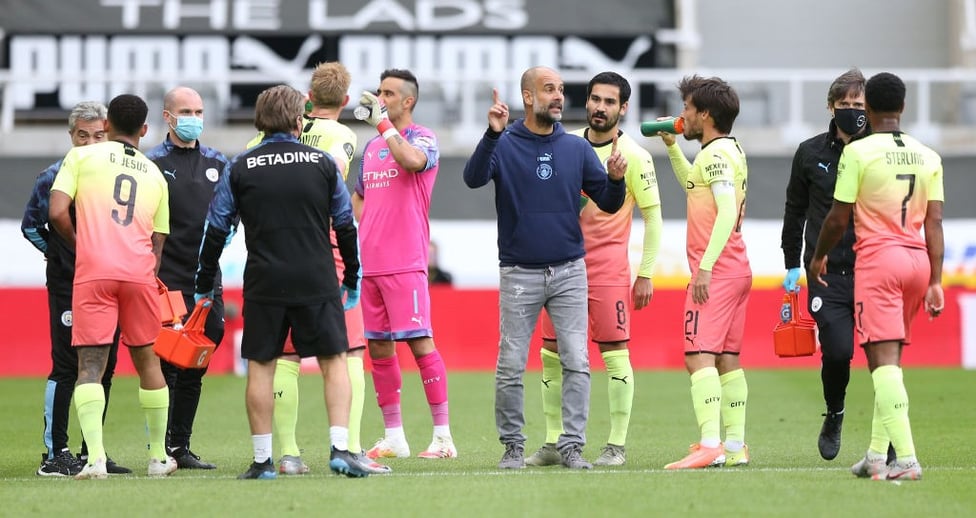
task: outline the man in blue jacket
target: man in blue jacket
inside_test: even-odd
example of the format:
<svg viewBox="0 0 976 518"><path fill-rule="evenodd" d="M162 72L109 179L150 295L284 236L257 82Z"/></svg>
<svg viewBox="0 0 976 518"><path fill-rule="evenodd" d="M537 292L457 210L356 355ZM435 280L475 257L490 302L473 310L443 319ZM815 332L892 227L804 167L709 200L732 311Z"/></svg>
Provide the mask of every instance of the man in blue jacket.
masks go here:
<svg viewBox="0 0 976 518"><path fill-rule="evenodd" d="M556 443L564 466L573 469L589 469L593 466L582 457L589 406L590 381L587 341L587 287L582 233L579 222L580 194L581 190L605 212L615 213L624 202L626 162L614 145L605 169L592 147L583 138L565 132L561 124L565 85L557 71L543 67L532 67L522 74L521 90L526 117L508 126L509 110L494 91L494 101L488 113L489 127L464 169L464 181L472 189L494 181L500 267L500 340L496 374L495 422L506 450L499 463L499 469L524 469L524 387L522 379L528 356L529 343L542 307L546 308L558 336L563 373L562 410L564 432Z"/></svg>

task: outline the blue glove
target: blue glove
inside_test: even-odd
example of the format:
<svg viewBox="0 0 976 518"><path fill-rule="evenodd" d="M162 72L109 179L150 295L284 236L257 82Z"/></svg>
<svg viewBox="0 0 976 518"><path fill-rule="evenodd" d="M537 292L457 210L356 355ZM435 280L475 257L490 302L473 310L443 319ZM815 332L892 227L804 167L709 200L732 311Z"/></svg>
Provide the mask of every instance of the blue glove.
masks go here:
<svg viewBox="0 0 976 518"><path fill-rule="evenodd" d="M201 300L206 299L212 300L214 296L214 291L210 290L209 292L203 293L194 293L194 303L199 303Z"/></svg>
<svg viewBox="0 0 976 518"><path fill-rule="evenodd" d="M801 272L801 268L797 267L788 270L785 278L782 284L785 290L789 292L799 292L800 288L797 284L800 278Z"/></svg>
<svg viewBox="0 0 976 518"><path fill-rule="evenodd" d="M340 299L344 298L343 307L344 311L348 311L354 308L359 303L360 293L358 289L351 289L344 285L340 285Z"/></svg>

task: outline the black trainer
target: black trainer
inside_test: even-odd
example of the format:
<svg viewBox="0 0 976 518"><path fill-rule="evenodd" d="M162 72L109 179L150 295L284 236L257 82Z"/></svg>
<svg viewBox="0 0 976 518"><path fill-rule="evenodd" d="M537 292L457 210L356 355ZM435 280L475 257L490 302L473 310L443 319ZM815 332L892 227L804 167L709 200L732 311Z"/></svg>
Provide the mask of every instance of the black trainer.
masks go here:
<svg viewBox="0 0 976 518"><path fill-rule="evenodd" d="M825 418L819 435L818 446L821 457L826 460L832 460L837 457L840 449L841 441L841 434L844 415L843 411L836 413L827 411L824 415Z"/></svg>
<svg viewBox="0 0 976 518"><path fill-rule="evenodd" d="M218 466L208 462L202 461L201 458L186 447L177 447L175 448L167 447L168 455L176 460L179 469L190 469L213 470Z"/></svg>
<svg viewBox="0 0 976 518"><path fill-rule="evenodd" d="M106 457L106 470L108 474L131 474L132 470L131 469L118 464L112 459L110 457ZM87 463L88 455L79 453L77 456L77 461L82 469Z"/></svg>
<svg viewBox="0 0 976 518"><path fill-rule="evenodd" d="M252 462L248 470L236 478L241 479L260 479L265 480L272 479L276 479L277 475L274 464L269 457L264 463Z"/></svg>
<svg viewBox="0 0 976 518"><path fill-rule="evenodd" d="M83 469L84 463L80 462L69 450L64 450L57 454L52 458L48 458L47 454L42 454L42 462L36 473L38 476L56 476L60 477L77 475Z"/></svg>
<svg viewBox="0 0 976 518"><path fill-rule="evenodd" d="M132 469L120 465L110 458L106 457L106 470L108 474L132 474Z"/></svg>

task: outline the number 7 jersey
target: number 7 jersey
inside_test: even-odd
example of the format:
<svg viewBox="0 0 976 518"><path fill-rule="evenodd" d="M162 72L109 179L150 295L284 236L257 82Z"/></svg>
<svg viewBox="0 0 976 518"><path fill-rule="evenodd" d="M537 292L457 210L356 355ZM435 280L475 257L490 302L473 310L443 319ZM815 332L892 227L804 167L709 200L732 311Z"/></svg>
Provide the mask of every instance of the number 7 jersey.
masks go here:
<svg viewBox="0 0 976 518"><path fill-rule="evenodd" d="M115 140L71 149L66 156L52 186L52 190L61 191L73 199L76 213L76 284L94 280L112 280L134 282L154 282L156 260L152 250L151 235L155 233L169 234L168 186L157 166L137 149Z"/></svg>
<svg viewBox="0 0 976 518"><path fill-rule="evenodd" d="M915 139L900 132L880 132L851 142L845 147L840 159L834 197L837 201L856 204L854 211L856 242L854 248L859 257L892 245L925 250L926 245L921 229L925 219L929 201L944 201L943 170L940 156L932 150Z"/></svg>

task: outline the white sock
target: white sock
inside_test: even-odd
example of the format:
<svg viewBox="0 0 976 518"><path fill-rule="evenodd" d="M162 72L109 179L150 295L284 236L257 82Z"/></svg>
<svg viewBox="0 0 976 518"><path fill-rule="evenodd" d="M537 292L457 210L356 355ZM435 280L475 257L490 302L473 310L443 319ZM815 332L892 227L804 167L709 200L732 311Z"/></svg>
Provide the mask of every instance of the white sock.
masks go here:
<svg viewBox="0 0 976 518"><path fill-rule="evenodd" d="M331 444L336 450L347 451L348 449L348 427L330 426L329 433ZM360 452L354 452L358 454Z"/></svg>
<svg viewBox="0 0 976 518"><path fill-rule="evenodd" d="M263 463L269 460L272 454L272 433L266 434L258 434L252 435L252 442L255 462L259 463Z"/></svg>
<svg viewBox="0 0 976 518"><path fill-rule="evenodd" d="M438 437L450 438L451 434L449 425L435 425L433 429L433 435L435 438Z"/></svg>
<svg viewBox="0 0 976 518"><path fill-rule="evenodd" d="M738 452L743 448L744 444L740 441L725 441L725 447L726 451L733 452Z"/></svg>
<svg viewBox="0 0 976 518"><path fill-rule="evenodd" d="M714 448L718 447L722 442L718 439L700 439L700 443L702 447L710 448Z"/></svg>
<svg viewBox="0 0 976 518"><path fill-rule="evenodd" d="M402 426L398 427L390 428L385 428L385 438L395 440L398 439L405 440L405 435L404 430Z"/></svg>

